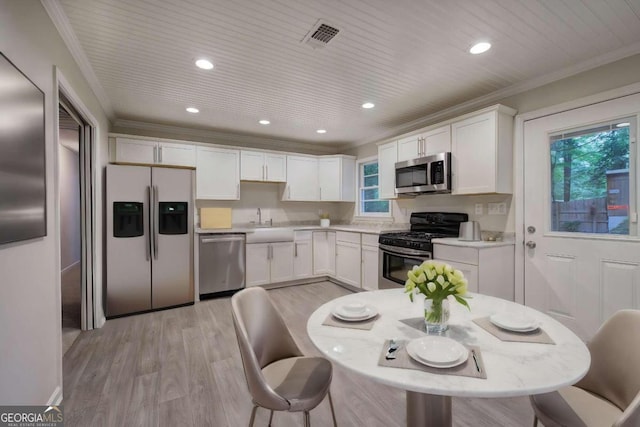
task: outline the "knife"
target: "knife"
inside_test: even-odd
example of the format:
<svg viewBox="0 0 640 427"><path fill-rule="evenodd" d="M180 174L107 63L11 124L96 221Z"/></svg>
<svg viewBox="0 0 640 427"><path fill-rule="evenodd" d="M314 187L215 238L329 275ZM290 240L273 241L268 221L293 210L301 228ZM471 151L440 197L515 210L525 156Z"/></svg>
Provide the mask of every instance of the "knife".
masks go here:
<svg viewBox="0 0 640 427"><path fill-rule="evenodd" d="M473 348L472 351L471 349L473 359L477 370L480 374L481 373L481 369L478 362L475 351Z"/></svg>
<svg viewBox="0 0 640 427"><path fill-rule="evenodd" d="M396 359L396 355L395 352L399 347L399 345L392 339L389 344L385 358L387 360L391 360Z"/></svg>

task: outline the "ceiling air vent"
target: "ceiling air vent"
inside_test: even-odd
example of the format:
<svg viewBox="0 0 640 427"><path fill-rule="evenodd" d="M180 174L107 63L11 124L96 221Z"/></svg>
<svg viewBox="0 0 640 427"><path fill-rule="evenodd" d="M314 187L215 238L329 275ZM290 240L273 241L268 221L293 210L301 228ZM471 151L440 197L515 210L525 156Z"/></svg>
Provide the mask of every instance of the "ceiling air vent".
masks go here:
<svg viewBox="0 0 640 427"><path fill-rule="evenodd" d="M310 30L302 41L302 43L308 44L315 49L318 48L323 48L338 34L340 30L334 26L328 24L322 20L318 20L311 30Z"/></svg>

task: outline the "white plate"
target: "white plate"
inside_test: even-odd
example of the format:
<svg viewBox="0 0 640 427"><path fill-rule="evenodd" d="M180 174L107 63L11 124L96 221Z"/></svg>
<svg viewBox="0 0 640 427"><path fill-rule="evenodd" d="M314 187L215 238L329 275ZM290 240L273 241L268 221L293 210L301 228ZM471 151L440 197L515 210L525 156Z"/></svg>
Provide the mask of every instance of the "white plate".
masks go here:
<svg viewBox="0 0 640 427"><path fill-rule="evenodd" d="M516 332L530 332L538 329L539 325L534 319L524 314L520 314L505 312L493 314L489 319L492 323L500 328Z"/></svg>
<svg viewBox="0 0 640 427"><path fill-rule="evenodd" d="M375 307L367 305L362 313L354 313L350 312L341 306L334 307L331 314L341 320L348 321L353 321L355 322L360 321L367 320L377 315L379 313Z"/></svg>
<svg viewBox="0 0 640 427"><path fill-rule="evenodd" d="M468 351L466 347L454 340L450 338L439 336L430 336L423 338L417 339L410 341L406 348L409 355L417 361L428 366L439 368L447 368L459 365L467 360L468 356Z"/></svg>

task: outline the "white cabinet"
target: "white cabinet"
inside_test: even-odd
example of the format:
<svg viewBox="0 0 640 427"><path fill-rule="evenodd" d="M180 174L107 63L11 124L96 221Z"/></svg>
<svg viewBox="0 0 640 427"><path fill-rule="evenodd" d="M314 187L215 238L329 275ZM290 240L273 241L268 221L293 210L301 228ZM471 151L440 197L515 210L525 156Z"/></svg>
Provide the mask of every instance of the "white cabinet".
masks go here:
<svg viewBox="0 0 640 427"><path fill-rule="evenodd" d="M277 182L286 182L286 155L282 154L243 150L241 152L241 180Z"/></svg>
<svg viewBox="0 0 640 427"><path fill-rule="evenodd" d="M280 242L276 243L254 243L246 245L246 285L247 287L292 280L294 276L292 258L293 260L293 242Z"/></svg>
<svg viewBox="0 0 640 427"><path fill-rule="evenodd" d="M398 162L409 160L434 154L451 151L451 126L448 124L421 133L403 138L398 141Z"/></svg>
<svg viewBox="0 0 640 427"><path fill-rule="evenodd" d="M361 259L362 257L361 288L368 290L377 290L379 277L378 266L379 261L378 240L378 235L363 233L361 239Z"/></svg>
<svg viewBox="0 0 640 427"><path fill-rule="evenodd" d="M446 262L463 272L469 283L469 291L497 297L513 301L514 297L515 276L514 267L514 245L474 247L458 246L434 243L434 259Z"/></svg>
<svg viewBox="0 0 640 427"><path fill-rule="evenodd" d="M316 231L312 233L313 235L313 275L324 275L335 276L336 266L336 232L330 231Z"/></svg>
<svg viewBox="0 0 640 427"><path fill-rule="evenodd" d="M287 179L282 200L293 201L317 201L319 198L318 173L318 161L317 157L311 156L287 156Z"/></svg>
<svg viewBox="0 0 640 427"><path fill-rule="evenodd" d="M452 123L452 194L512 193L513 141L513 118L515 110L499 105L483 110L478 114Z"/></svg>
<svg viewBox="0 0 640 427"><path fill-rule="evenodd" d="M193 144L174 143L118 137L116 140L116 163L125 163L172 166L195 167L196 163L196 152Z"/></svg>
<svg viewBox="0 0 640 427"><path fill-rule="evenodd" d="M397 197L395 190L395 164L397 161L398 141L394 141L378 146L379 197L382 199L392 199Z"/></svg>
<svg viewBox="0 0 640 427"><path fill-rule="evenodd" d="M323 156L318 159L318 169L319 201L355 201L355 187L356 167L355 158L350 156Z"/></svg>
<svg viewBox="0 0 640 427"><path fill-rule="evenodd" d="M196 199L222 200L240 200L240 152L237 150L198 146L197 151L196 174Z"/></svg>
<svg viewBox="0 0 640 427"><path fill-rule="evenodd" d="M338 231L336 234L336 247L335 251L336 261L335 265L336 277L338 280L355 287L360 287L361 264L362 264L361 252L360 233L344 232Z"/></svg>
<svg viewBox="0 0 640 427"><path fill-rule="evenodd" d="M313 276L313 261L312 238L312 231L296 231L294 239L294 259L293 263L294 273L294 279L300 279Z"/></svg>

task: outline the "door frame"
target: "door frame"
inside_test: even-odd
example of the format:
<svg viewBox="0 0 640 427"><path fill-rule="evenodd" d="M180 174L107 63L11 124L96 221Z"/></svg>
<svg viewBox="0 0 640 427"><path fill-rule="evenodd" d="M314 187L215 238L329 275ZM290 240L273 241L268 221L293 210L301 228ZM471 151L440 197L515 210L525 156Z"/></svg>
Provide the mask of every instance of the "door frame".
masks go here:
<svg viewBox="0 0 640 427"><path fill-rule="evenodd" d="M548 116L627 96L640 93L640 82L563 103L543 108L537 110L517 115L515 119L514 140L514 177L515 235L515 301L522 304L526 303L524 296L525 286L524 268L526 251L524 249L525 234L524 213L525 200L524 185L524 128L525 122Z"/></svg>

